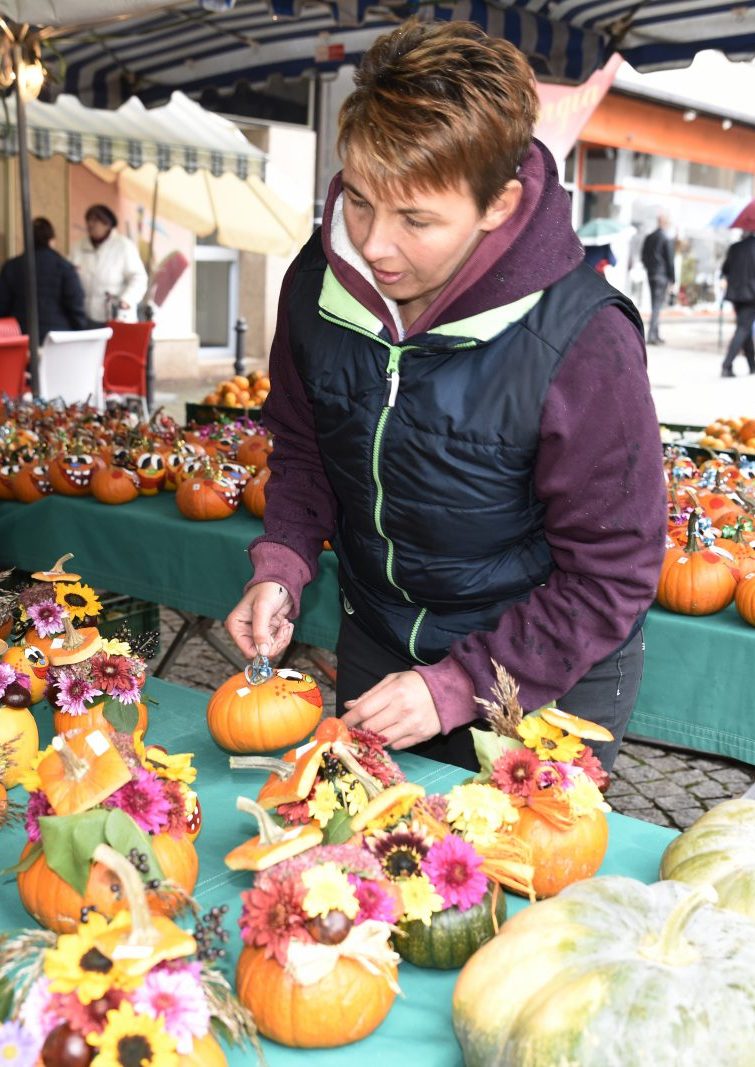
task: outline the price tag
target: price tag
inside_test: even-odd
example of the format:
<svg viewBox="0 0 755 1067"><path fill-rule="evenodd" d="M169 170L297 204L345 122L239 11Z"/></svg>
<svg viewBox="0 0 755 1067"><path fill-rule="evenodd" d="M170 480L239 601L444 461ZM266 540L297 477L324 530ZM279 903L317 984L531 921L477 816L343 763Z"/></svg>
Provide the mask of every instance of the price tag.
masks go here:
<svg viewBox="0 0 755 1067"><path fill-rule="evenodd" d="M64 638L58 637L51 640L51 648L55 649L59 649L63 646Z"/></svg>
<svg viewBox="0 0 755 1067"><path fill-rule="evenodd" d="M242 687L236 691L237 696L244 697L250 693L250 687Z"/></svg>
<svg viewBox="0 0 755 1067"><path fill-rule="evenodd" d="M110 748L110 744L101 731L97 730L89 734L85 740L96 756L101 756Z"/></svg>

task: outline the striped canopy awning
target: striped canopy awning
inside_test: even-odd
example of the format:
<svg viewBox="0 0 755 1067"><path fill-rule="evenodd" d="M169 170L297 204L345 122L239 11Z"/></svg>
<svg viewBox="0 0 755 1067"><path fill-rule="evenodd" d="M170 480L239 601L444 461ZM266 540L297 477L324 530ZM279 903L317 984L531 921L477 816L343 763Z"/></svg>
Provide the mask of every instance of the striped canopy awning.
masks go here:
<svg viewBox="0 0 755 1067"><path fill-rule="evenodd" d="M113 111L84 107L76 97L66 94L60 96L54 104L33 101L26 104L30 153L43 159L60 154L75 163L90 159L105 167L121 162L134 169L152 163L161 172L177 166L190 173L204 170L217 177L230 173L241 179L263 175L265 155L248 141L232 123L204 109L180 92L173 92L168 104L148 110L135 96ZM14 98L9 98L10 125L4 132L0 127L0 153L15 154L19 151L15 125Z"/></svg>
<svg viewBox="0 0 755 1067"><path fill-rule="evenodd" d="M527 54L539 78L579 84L617 52L640 71L688 65L699 50L713 47L738 60L755 57L755 0L735 4L704 0L681 2L674 0L576 0L461 0L455 4L425 3L420 0L390 0L378 6L366 0L334 0L333 4L286 0L238 0L229 10L213 11L202 8L196 0L188 1L161 13L128 19L94 30L64 35L56 43L63 61L57 72L65 90L96 107L114 107L134 93L149 105L165 100L176 87L194 96L209 88L230 89L241 81L262 86L273 74L290 78L313 72L333 71L343 64L356 63L377 36L410 14L429 19L472 19L491 33L509 39ZM48 67L55 69L55 58L47 56Z"/></svg>

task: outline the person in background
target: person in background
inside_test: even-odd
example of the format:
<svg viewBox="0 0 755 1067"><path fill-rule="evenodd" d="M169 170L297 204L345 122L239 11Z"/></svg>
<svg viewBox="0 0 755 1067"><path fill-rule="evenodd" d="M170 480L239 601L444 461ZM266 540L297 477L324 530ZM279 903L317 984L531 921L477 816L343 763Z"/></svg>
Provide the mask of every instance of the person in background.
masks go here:
<svg viewBox="0 0 755 1067"><path fill-rule="evenodd" d="M662 214L657 219L657 228L644 239L641 252L641 259L647 273L651 298L651 316L647 339L647 344L663 344L664 340L659 335L659 319L661 311L665 304L670 286L675 285L674 251L673 242L665 232L668 226L668 218Z"/></svg>
<svg viewBox="0 0 755 1067"><path fill-rule="evenodd" d="M249 546L255 575L225 625L245 656L276 655L289 643L303 586L315 576L324 538L330 540L338 558L343 610L338 648L336 708L346 725L380 732L390 746L473 769L477 766L469 727L483 722L477 698L490 699L497 662L516 679L523 708L531 712L552 700L611 729L615 740L595 750L610 770L638 690L643 660L642 621L655 593L665 543L666 503L657 422L647 375L641 321L633 304L586 264L553 156L532 134L538 107L534 75L523 53L469 22L422 23L413 18L377 40L365 55L340 115L339 146L343 169L331 182L321 225L286 273L270 362L271 386L263 421L275 437L266 495L265 534Z"/></svg>
<svg viewBox="0 0 755 1067"><path fill-rule="evenodd" d="M604 274L607 267L617 265L616 257L608 243L603 245L594 245L585 247L585 262L600 274Z"/></svg>
<svg viewBox="0 0 755 1067"><path fill-rule="evenodd" d="M746 356L750 374L755 373L755 351L753 343L753 326L755 322L755 233L746 233L743 238L729 247L721 271L727 282L725 298L734 305L736 316L736 327L725 356L721 373L722 377L734 377L733 363L740 350Z"/></svg>
<svg viewBox="0 0 755 1067"><path fill-rule="evenodd" d="M52 247L55 236L54 228L48 219L40 217L33 219L33 232L38 312L39 339L41 343L51 329L65 331L83 329L89 325L84 307L84 293L76 269ZM23 254L7 260L0 272L0 317L9 316L17 319L23 333L28 333L29 322L26 302Z"/></svg>
<svg viewBox="0 0 755 1067"><path fill-rule="evenodd" d="M75 244L71 251L71 260L78 270L85 293L87 314L94 323L101 324L114 317L122 321L137 321L137 308L147 289L148 277L135 243L116 229L118 221L112 210L102 203L90 206L85 215L87 236Z"/></svg>

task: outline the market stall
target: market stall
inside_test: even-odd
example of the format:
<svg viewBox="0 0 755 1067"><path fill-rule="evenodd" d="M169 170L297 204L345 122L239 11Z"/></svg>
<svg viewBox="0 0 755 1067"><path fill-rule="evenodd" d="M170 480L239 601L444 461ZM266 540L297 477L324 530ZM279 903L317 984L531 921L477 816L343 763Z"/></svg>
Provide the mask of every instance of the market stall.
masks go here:
<svg viewBox="0 0 755 1067"><path fill-rule="evenodd" d="M215 745L208 734L205 717L206 694L153 679L148 682L145 692L159 703L152 705L149 738L171 750L192 751L198 772L196 787L201 796L204 826L196 842L200 858L200 872L195 895L203 909L228 904L225 927L230 933L227 971L231 976L241 944L237 924L241 891L250 885L250 873L228 871L222 857L245 836L249 818L234 809L237 795L256 796L265 776L261 772L229 771L228 756ZM356 1046L319 1050L294 1050L264 1041L264 1052L269 1067L300 1063L330 1065L354 1063L356 1059L365 1067L380 1067L393 1056L395 1062L426 1062L438 1067L459 1067L462 1055L451 1026L451 998L458 971L421 970L403 962L398 973L403 995L397 999L387 1019L373 1035ZM625 874L649 884L657 878L661 854L676 832L611 812L609 846L600 874ZM423 785L427 792L445 792L468 776L465 771L408 754L398 758L408 778ZM0 911L5 929L32 925L19 900L14 877L0 883ZM26 835L22 827L6 827L3 832L4 854L10 863L20 852ZM35 708L43 744L52 736L51 718L44 704ZM251 1050L229 1050L228 1062L239 1067L253 1063ZM509 915L526 906L524 899L508 896Z"/></svg>

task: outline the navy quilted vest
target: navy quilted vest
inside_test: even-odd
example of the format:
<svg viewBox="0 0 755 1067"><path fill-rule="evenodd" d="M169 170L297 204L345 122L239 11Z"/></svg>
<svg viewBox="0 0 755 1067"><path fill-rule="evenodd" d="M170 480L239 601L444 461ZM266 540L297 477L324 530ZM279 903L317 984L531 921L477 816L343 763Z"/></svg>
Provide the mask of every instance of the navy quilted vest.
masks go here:
<svg viewBox="0 0 755 1067"><path fill-rule="evenodd" d="M544 506L534 494L533 470L544 398L563 356L591 316L604 305L618 305L642 329L633 305L584 264L547 290L509 305L392 344L383 325L344 289L327 266L318 232L305 247L290 293L289 322L292 354L314 412L317 436L325 468L340 505L335 544L345 605L383 646L423 663L438 662L453 641L474 630L492 630L502 612L546 580L553 566L543 527Z"/></svg>

